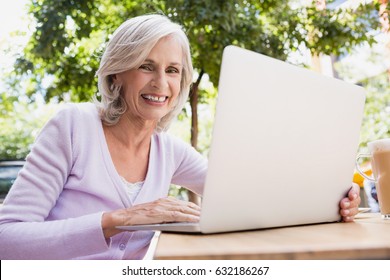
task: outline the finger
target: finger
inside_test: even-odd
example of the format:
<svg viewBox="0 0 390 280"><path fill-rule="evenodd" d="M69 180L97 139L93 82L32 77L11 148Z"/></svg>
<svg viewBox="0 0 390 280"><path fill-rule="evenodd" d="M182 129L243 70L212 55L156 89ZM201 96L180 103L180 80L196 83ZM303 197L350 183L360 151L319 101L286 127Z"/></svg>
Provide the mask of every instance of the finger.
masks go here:
<svg viewBox="0 0 390 280"><path fill-rule="evenodd" d="M179 210L183 212L194 213L192 214L200 213L201 208L197 204L190 202L185 201L170 197L169 197L165 199L161 199L161 201L160 202L165 205L169 209L175 210ZM177 209L177 207L181 207L183 209Z"/></svg>
<svg viewBox="0 0 390 280"><path fill-rule="evenodd" d="M198 222L200 215L200 207L192 203L180 200L173 198L168 198L159 200L162 222Z"/></svg>
<svg viewBox="0 0 390 280"><path fill-rule="evenodd" d="M349 198L345 198L341 200L340 204L340 208L343 209L345 209L358 208L360 204L361 200L361 199L359 196L357 199L351 200Z"/></svg>
<svg viewBox="0 0 390 280"><path fill-rule="evenodd" d="M155 201L150 204L146 204L146 209L145 213L148 218L154 220L159 220L156 222L165 222L170 221L168 222L175 221L171 218L176 216L181 221L194 220L193 216L198 217L200 216L200 207L191 208L187 201L183 201L173 198L163 198ZM186 219L183 215L188 215L191 217Z"/></svg>
<svg viewBox="0 0 390 280"><path fill-rule="evenodd" d="M349 197L350 203L350 208L352 208L356 207L356 208L360 205L361 199L359 194L355 194L351 197L353 198Z"/></svg>
<svg viewBox="0 0 390 280"><path fill-rule="evenodd" d="M188 211L188 209L181 207L174 207L170 206L169 209L163 208L162 207L158 208L151 209L142 216L142 223L158 223L179 222L199 222L200 212L192 210L193 211Z"/></svg>
<svg viewBox="0 0 390 280"><path fill-rule="evenodd" d="M360 187L356 184L354 182L348 193L346 198L343 198L340 203L340 208L345 209L356 207L358 207L361 201L360 194Z"/></svg>
<svg viewBox="0 0 390 280"><path fill-rule="evenodd" d="M171 205L167 210L167 211L172 212L177 212L190 215L196 216L200 216L200 212L198 209L194 209L185 205Z"/></svg>
<svg viewBox="0 0 390 280"><path fill-rule="evenodd" d="M200 206L192 202L179 199L178 199L174 197L168 196L170 197L164 198L161 199L166 199L167 201L180 203L189 205L190 207L195 208L199 208L200 210Z"/></svg>
<svg viewBox="0 0 390 280"><path fill-rule="evenodd" d="M350 210L340 210L340 214L342 218L343 221L345 222L349 222L353 221L354 217L353 215L350 215Z"/></svg>
<svg viewBox="0 0 390 280"><path fill-rule="evenodd" d="M199 211L201 210L201 207L198 205L192 202L188 202L188 206Z"/></svg>
<svg viewBox="0 0 390 280"><path fill-rule="evenodd" d="M346 209L341 209L340 212L341 216L345 217L354 216L357 214L358 214L358 208L356 207L352 208Z"/></svg>
<svg viewBox="0 0 390 280"><path fill-rule="evenodd" d="M353 222L354 221L354 217L352 216L346 216L348 217L343 217L343 221L346 222Z"/></svg>
<svg viewBox="0 0 390 280"><path fill-rule="evenodd" d="M358 214L358 208L351 208L353 209L346 210L342 210L340 211L345 213L342 213L343 220L347 222L353 221L356 214Z"/></svg>
<svg viewBox="0 0 390 280"><path fill-rule="evenodd" d="M163 222L199 222L199 215L194 215L188 214L178 211L171 211L167 212L165 217L166 217Z"/></svg>
<svg viewBox="0 0 390 280"><path fill-rule="evenodd" d="M347 197L348 198L344 198L340 201L340 205L339 205L341 209L347 209L351 207L351 202L349 198Z"/></svg>
<svg viewBox="0 0 390 280"><path fill-rule="evenodd" d="M352 185L348 193L347 197L351 200L353 200L358 199L358 198L360 195L360 189L359 185L355 184L357 183L352 183Z"/></svg>
<svg viewBox="0 0 390 280"><path fill-rule="evenodd" d="M339 212L342 217L342 220L345 222L352 222L354 220L354 216L358 214L358 207L356 206L352 207L351 205L350 207L342 209L340 209L340 212Z"/></svg>
<svg viewBox="0 0 390 280"><path fill-rule="evenodd" d="M355 189L350 188L352 189L348 192L348 198L352 201L358 199L359 195L359 191L358 193Z"/></svg>
<svg viewBox="0 0 390 280"><path fill-rule="evenodd" d="M351 188L355 190L357 192L361 191L360 190L360 186L358 184L354 183L352 183L352 187Z"/></svg>
<svg viewBox="0 0 390 280"><path fill-rule="evenodd" d="M176 204L181 205L185 205L187 207L200 211L201 207L198 205L194 203L187 201L176 199L172 200L174 201L170 200L173 202L176 202Z"/></svg>

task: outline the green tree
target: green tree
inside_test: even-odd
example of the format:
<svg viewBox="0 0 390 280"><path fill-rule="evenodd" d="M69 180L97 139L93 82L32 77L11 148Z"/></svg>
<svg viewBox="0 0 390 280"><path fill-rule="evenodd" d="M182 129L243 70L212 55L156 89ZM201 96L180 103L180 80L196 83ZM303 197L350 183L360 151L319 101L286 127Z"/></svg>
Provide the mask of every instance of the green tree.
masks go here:
<svg viewBox="0 0 390 280"><path fill-rule="evenodd" d="M198 74L191 91L190 99L192 115L191 141L194 147L198 146L198 104L214 98L198 88L204 75L208 74L215 87L218 85L219 71L223 48L227 45L232 44L247 48L280 59L285 60L290 52L303 45L310 49L313 53L341 53L350 51L353 46L365 41L372 43L373 39L368 35L368 31L378 27L377 2L359 6L356 10L324 9L319 11L314 2L307 6L299 5L300 1L242 0L233 1L211 0L183 0L171 1L149 0L144 1L124 0L32 0L30 8L30 12L36 23L36 29L23 53L17 60L12 81L18 80L17 76L30 80L26 95L33 100L35 94L41 94L47 101L55 98L59 100L68 99L75 102L88 100L97 92L95 73L104 44L117 26L126 19L141 14L155 12L163 13L183 25L189 37L192 48L194 65ZM49 76L52 81L49 87L42 87L42 81Z"/></svg>
<svg viewBox="0 0 390 280"><path fill-rule="evenodd" d="M362 150L367 150L367 143L376 139L389 138L390 136L390 120L389 116L390 110L390 84L387 71L374 77L367 78L361 81L367 92L364 120L363 121L360 145Z"/></svg>
<svg viewBox="0 0 390 280"><path fill-rule="evenodd" d="M9 103L0 103L0 111L4 114L0 114L0 157L2 160L7 159L25 159L30 150L32 144L39 132L41 128L52 114L57 106L53 104L44 107L34 103L29 104L25 101L21 101L13 104L13 111L3 107L9 105Z"/></svg>

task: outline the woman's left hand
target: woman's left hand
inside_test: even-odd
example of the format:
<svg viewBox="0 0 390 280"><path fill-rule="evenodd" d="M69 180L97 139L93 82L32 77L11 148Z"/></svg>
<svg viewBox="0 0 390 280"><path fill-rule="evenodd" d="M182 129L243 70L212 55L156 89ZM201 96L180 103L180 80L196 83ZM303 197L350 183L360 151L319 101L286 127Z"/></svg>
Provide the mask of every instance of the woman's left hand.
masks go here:
<svg viewBox="0 0 390 280"><path fill-rule="evenodd" d="M360 194L360 188L357 184L353 183L352 182L352 186L348 193L347 197L343 198L340 203L340 213L344 222L350 222L354 220L354 216L358 213L358 208L361 201Z"/></svg>

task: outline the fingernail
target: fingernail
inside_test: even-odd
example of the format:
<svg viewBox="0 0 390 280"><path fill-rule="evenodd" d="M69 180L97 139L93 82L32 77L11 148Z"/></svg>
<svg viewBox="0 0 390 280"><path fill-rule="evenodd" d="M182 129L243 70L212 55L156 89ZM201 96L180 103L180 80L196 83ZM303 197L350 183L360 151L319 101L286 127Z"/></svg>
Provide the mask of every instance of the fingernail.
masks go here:
<svg viewBox="0 0 390 280"><path fill-rule="evenodd" d="M353 221L353 217L345 217L344 220L345 222L349 222Z"/></svg>
<svg viewBox="0 0 390 280"><path fill-rule="evenodd" d="M344 207L342 208L349 208L350 206L350 202L344 202L343 205Z"/></svg>

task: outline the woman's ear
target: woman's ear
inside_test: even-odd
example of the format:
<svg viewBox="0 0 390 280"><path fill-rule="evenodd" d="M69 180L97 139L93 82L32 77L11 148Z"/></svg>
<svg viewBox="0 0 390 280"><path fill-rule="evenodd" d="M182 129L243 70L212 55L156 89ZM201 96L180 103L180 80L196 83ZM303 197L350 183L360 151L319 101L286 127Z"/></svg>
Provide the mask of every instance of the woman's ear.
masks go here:
<svg viewBox="0 0 390 280"><path fill-rule="evenodd" d="M120 88L119 85L118 78L116 74L113 74L109 76L110 91L111 89L112 93L115 89L116 88Z"/></svg>
<svg viewBox="0 0 390 280"><path fill-rule="evenodd" d="M111 82L114 83L118 81L118 78L116 74L112 74L111 76L110 74Z"/></svg>

